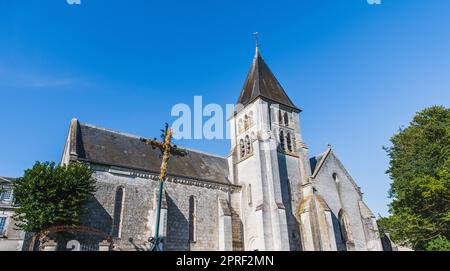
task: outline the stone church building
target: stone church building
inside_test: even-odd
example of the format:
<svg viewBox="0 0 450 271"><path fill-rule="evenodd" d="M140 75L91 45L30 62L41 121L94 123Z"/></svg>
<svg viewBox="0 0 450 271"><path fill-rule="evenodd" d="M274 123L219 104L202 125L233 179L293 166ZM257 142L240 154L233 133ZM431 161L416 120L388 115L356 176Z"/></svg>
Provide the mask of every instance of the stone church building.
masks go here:
<svg viewBox="0 0 450 271"><path fill-rule="evenodd" d="M253 62L237 102L236 111L229 120L231 139L231 150L226 158L189 149L187 157L172 157L169 163L169 174L163 197L160 231L164 238L163 249L169 251L207 250L284 251L292 250L317 251L367 251L382 250L375 217L363 200L361 190L330 147L323 153L310 157L301 133L300 110L290 99L265 62L257 48ZM149 237L153 236L159 171L161 160L159 151L143 143L139 137L85 124L74 119L71 123L61 164L77 161L87 162L93 169L98 188L94 199L89 205L90 212L84 224L103 231L113 236L113 250L145 250L149 248Z"/></svg>

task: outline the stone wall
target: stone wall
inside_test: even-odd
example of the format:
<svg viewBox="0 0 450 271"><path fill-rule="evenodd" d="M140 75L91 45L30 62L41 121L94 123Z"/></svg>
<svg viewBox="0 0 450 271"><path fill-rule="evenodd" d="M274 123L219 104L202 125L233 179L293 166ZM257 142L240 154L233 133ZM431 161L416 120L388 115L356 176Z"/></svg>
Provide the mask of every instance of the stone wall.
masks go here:
<svg viewBox="0 0 450 271"><path fill-rule="evenodd" d="M6 217L6 226L5 235L2 237L0 237L0 251L21 251L24 241L25 234L24 231L18 229L15 225L17 223L12 217L15 213L13 209L7 208L0 208L0 216Z"/></svg>
<svg viewBox="0 0 450 271"><path fill-rule="evenodd" d="M148 238L153 235L154 221L153 216L158 186L157 176L153 175L150 180L147 176L135 176L125 169L115 169L111 171L109 167L93 165L95 171L93 176L97 181L97 191L89 206L90 213L85 223L88 226L100 229L107 233L111 233L113 222L116 190L120 187L124 189L123 209L120 235L114 239L114 250L144 250L149 248ZM229 200L230 188L225 185L213 185L197 181L192 182L187 180L177 182L169 180L165 184L165 199L167 203L167 224L164 250L219 250L218 228L219 224L218 205L219 199ZM196 239L192 243L189 239L189 199L192 195L196 199L196 218L195 227Z"/></svg>
<svg viewBox="0 0 450 271"><path fill-rule="evenodd" d="M280 176L282 195L283 203L286 209L287 222L288 228L290 251L297 251L301 250L300 227L298 220L294 215L295 211L295 207L299 204L301 197L301 187L300 182L302 178L300 173L299 162L297 157L290 156L279 153L278 156L280 171Z"/></svg>
<svg viewBox="0 0 450 271"><path fill-rule="evenodd" d="M237 192L235 192L231 194L231 207L232 229L232 233L233 251L243 251L244 249L244 230L242 221L241 216L241 202L240 198L241 194L241 191Z"/></svg>
<svg viewBox="0 0 450 271"><path fill-rule="evenodd" d="M368 240L365 239L367 234L365 231L360 210L359 202L362 201L362 196L358 187L351 178L347 171L343 167L341 163L332 152L326 160L314 181L314 186L318 193L325 201L331 210L333 218L334 226L333 224L337 245L338 251L343 249L363 251L368 250ZM345 248L345 246L340 239L341 234L339 230L338 217L341 210L345 212L349 220L351 236L353 240L353 244ZM336 181L333 177L333 174L336 174ZM377 240L380 244L381 247L381 242Z"/></svg>
<svg viewBox="0 0 450 271"><path fill-rule="evenodd" d="M12 194L10 198L6 199L0 198L0 217L5 218L6 223L5 224L4 231L0 235L0 251L21 251L24 243L25 232L16 227L17 222L13 218L16 209L12 186L12 183L8 182L0 181L0 188L8 189L12 189Z"/></svg>
<svg viewBox="0 0 450 271"><path fill-rule="evenodd" d="M263 158L258 153L259 149L257 140L254 144L255 155L236 165L239 169L238 181L243 187L179 178L171 178L165 183L164 200L164 210L161 234L165 237L164 250L171 251L204 250L218 250L224 247L231 247L235 250L250 250L265 246L260 244L256 233L265 232L261 227L266 223L271 223L271 216L264 216L263 210L257 209L265 203L261 193L263 189L257 180L270 173L264 169L256 170L264 160L255 159L256 157ZM92 165L97 183L97 191L89 206L90 213L85 222L87 226L97 228L109 234L113 226L116 191L120 187L124 190L121 228L118 236L114 240L114 250L148 250L150 246L148 239L154 234L154 213L158 184L157 175L97 165ZM333 223L329 223L337 238L340 234L336 223L340 211L345 210L350 221L352 238L354 242L353 250L369 250L366 231L363 222L359 203L362 199L358 188L335 156L330 154L314 181L314 187L329 207ZM299 222L293 214L299 200L300 173L297 164L298 158L279 155L277 160L285 163L285 167L279 167L283 210L287 225L289 250L302 250L300 237ZM190 196L195 198L195 240L190 240ZM225 202L229 204L229 214L224 217L224 210ZM226 240L219 237L221 231L231 236ZM340 180L336 183L332 176L335 172ZM249 184L252 184L252 194L249 198ZM223 225L229 225L230 229L224 229Z"/></svg>

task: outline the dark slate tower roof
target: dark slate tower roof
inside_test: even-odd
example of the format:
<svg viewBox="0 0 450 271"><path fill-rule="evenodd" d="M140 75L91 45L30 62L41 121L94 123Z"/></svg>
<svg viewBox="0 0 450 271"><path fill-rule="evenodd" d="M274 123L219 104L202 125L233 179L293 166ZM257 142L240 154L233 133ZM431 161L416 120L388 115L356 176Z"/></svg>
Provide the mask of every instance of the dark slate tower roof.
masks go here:
<svg viewBox="0 0 450 271"><path fill-rule="evenodd" d="M295 110L300 111L300 109L295 106L286 93L262 57L257 46L255 56L251 67L237 103L245 106L249 104L259 97L264 98L276 103L287 106Z"/></svg>
<svg viewBox="0 0 450 271"><path fill-rule="evenodd" d="M140 137L93 126L88 124L80 123L77 119L73 119L70 126L69 137L65 152L69 153L72 159L77 160L90 162L90 163L127 168L155 173L159 173L161 162L161 152L142 142ZM221 157L192 150L188 150L188 155L185 157L171 157L168 166L168 175L175 177L182 177L224 184L230 184L228 177L228 163L226 158Z"/></svg>

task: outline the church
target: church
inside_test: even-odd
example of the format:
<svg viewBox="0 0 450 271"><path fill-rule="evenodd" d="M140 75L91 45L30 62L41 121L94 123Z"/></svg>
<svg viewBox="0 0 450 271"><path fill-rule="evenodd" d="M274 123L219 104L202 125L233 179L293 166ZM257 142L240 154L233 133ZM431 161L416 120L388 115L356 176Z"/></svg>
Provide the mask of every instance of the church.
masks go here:
<svg viewBox="0 0 450 271"><path fill-rule="evenodd" d="M258 45L253 61L237 103L235 112L229 120L231 144L229 154L224 157L189 149L186 157L172 157L168 166L168 175L163 195L159 233L163 237L162 250L167 251L373 251L383 250L375 217L363 200L363 195L360 188L330 147L320 154L311 157L301 134L300 110L290 99L262 57ZM161 158L160 151L142 142L141 137L94 126L72 119L61 163L66 164L72 161L80 161L90 164L97 184L95 198L89 204L89 212L85 221L86 226L98 229L112 236L112 250L122 251L135 250L148 250L150 246L149 237L153 236L155 229L156 206ZM80 239L83 247L89 248L87 236L84 241Z"/></svg>

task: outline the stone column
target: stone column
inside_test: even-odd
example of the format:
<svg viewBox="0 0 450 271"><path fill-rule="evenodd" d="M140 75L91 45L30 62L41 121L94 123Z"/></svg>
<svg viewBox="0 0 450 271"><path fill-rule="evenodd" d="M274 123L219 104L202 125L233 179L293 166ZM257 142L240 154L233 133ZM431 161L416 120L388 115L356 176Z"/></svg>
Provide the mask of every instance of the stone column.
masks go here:
<svg viewBox="0 0 450 271"><path fill-rule="evenodd" d="M302 186L302 199L298 208L296 212L300 219L301 225L300 233L301 231L302 246L304 251L315 251L314 229L313 224L312 218L314 210L312 205L313 191L312 184L307 181Z"/></svg>
<svg viewBox="0 0 450 271"><path fill-rule="evenodd" d="M241 218L242 214L241 203L241 190L238 191L240 192L234 191L232 191L230 197L230 205L232 224L232 231L233 251L240 251L244 250L243 233L243 224Z"/></svg>
<svg viewBox="0 0 450 271"><path fill-rule="evenodd" d="M310 220L310 214L309 210L300 214L301 224L302 226L301 233L303 244L303 250L306 251L315 251L313 236L313 230L311 226L312 226Z"/></svg>
<svg viewBox="0 0 450 271"><path fill-rule="evenodd" d="M328 211L325 211L326 223L327 221L328 229L329 242L330 250L333 251L337 251L336 237L335 236L333 225L332 214L330 210L326 210Z"/></svg>
<svg viewBox="0 0 450 271"><path fill-rule="evenodd" d="M232 238L232 230L231 211L228 202L224 199L218 199L218 209L219 223L218 227L219 231L219 251L232 251L233 247Z"/></svg>
<svg viewBox="0 0 450 271"><path fill-rule="evenodd" d="M380 235L376 219L377 218L373 217L371 219L371 229L373 232L373 239L369 241L368 242L367 246L369 251L383 251L383 247L381 242Z"/></svg>

